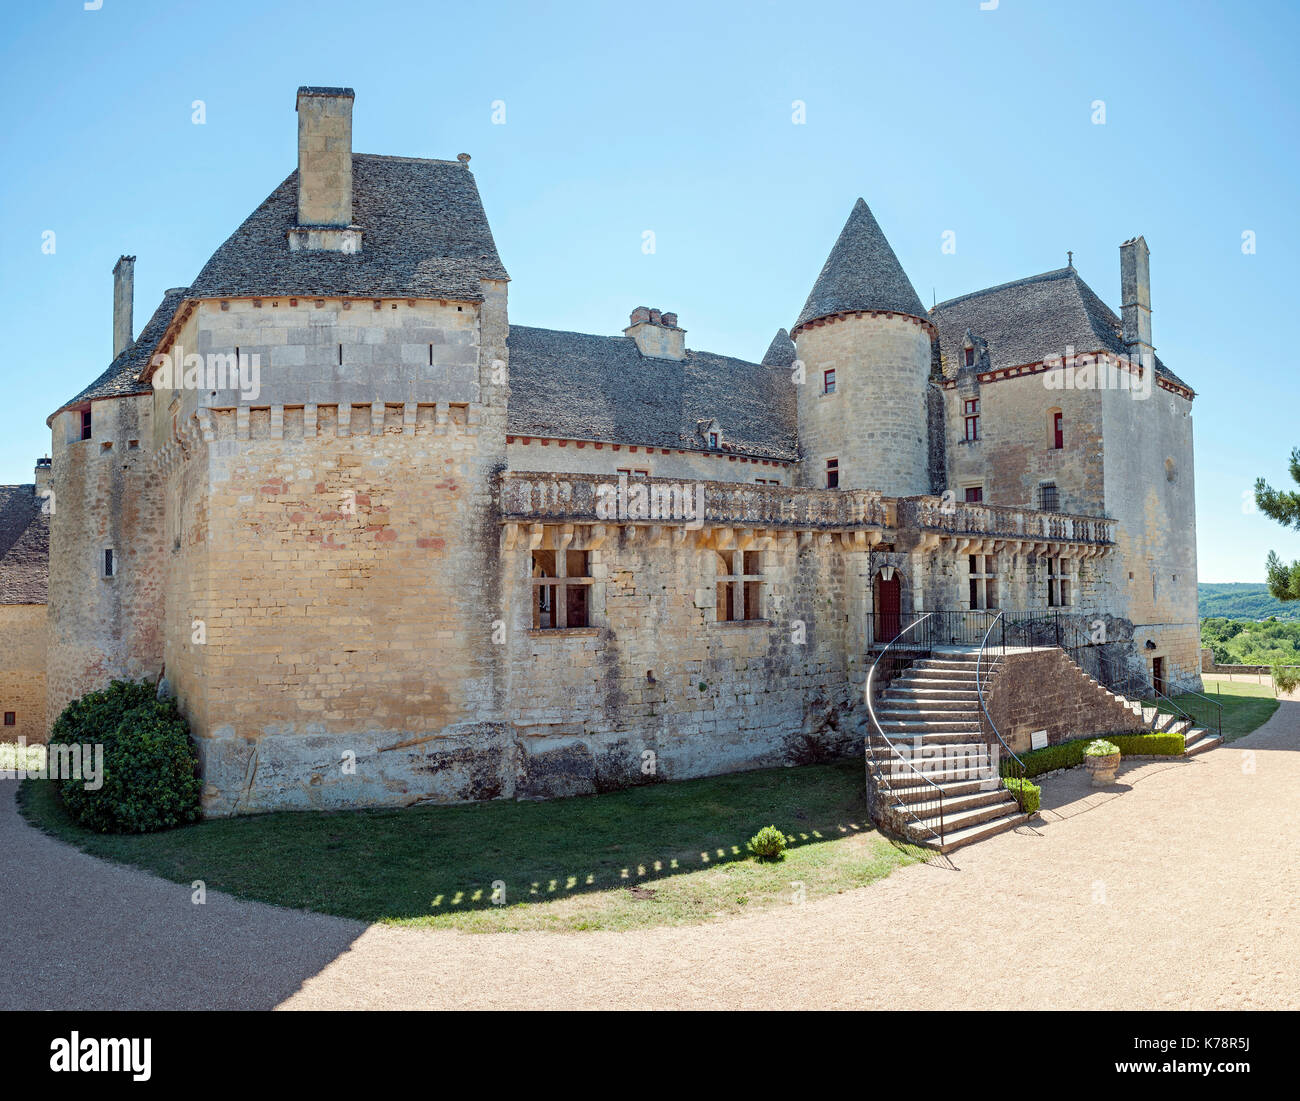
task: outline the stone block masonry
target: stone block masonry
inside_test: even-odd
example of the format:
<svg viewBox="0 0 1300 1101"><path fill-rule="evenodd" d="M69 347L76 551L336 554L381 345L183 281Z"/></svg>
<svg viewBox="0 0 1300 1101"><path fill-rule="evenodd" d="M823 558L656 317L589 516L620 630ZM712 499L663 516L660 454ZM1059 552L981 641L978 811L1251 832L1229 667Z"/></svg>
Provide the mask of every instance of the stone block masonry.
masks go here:
<svg viewBox="0 0 1300 1101"><path fill-rule="evenodd" d="M985 691L987 710L998 730L1016 754L1031 750L1031 733L1046 729L1049 745L1085 736L1093 737L1130 732L1141 728L1138 717L1077 666L1059 648L1015 652L1009 651ZM984 715L980 715L987 742L994 744L997 740Z"/></svg>

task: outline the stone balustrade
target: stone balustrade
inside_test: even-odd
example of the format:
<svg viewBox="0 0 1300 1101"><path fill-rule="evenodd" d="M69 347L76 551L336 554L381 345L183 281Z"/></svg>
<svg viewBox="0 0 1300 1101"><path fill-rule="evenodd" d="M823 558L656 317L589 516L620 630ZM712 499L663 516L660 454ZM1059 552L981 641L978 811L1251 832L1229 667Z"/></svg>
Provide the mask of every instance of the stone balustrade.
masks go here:
<svg viewBox="0 0 1300 1101"><path fill-rule="evenodd" d="M831 490L713 481L679 481L663 478L633 478L621 484L605 475L560 474L513 472L501 475L500 515L503 522L658 523L817 531L894 528L895 502L872 490ZM696 511L703 504L702 522Z"/></svg>
<svg viewBox="0 0 1300 1101"><path fill-rule="evenodd" d="M1104 546L1113 545L1115 520L1103 517L1076 515L988 505L980 503L947 502L936 495L904 499L899 502L899 523L925 533L1042 542L1063 542Z"/></svg>

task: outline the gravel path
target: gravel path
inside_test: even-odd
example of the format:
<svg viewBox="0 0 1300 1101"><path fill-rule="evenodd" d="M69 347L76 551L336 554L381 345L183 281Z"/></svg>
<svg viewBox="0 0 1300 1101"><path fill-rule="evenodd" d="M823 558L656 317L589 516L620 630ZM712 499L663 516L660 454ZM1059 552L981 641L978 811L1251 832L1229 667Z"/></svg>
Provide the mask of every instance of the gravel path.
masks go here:
<svg viewBox="0 0 1300 1101"><path fill-rule="evenodd" d="M1093 1008L1300 1008L1300 703L1287 703L1254 735L1193 759L1128 763L1114 791L1093 791L1082 769L1045 781L1042 823L953 853L952 865L910 866L871 886L821 901L698 926L617 933L475 935L357 924L210 896L207 907L193 907L186 889L96 861L16 824L11 797L0 798L0 892L9 943L52 942L25 966L9 958L0 986L0 1006L216 1004L297 1008ZM14 871L27 886L15 891Z"/></svg>
<svg viewBox="0 0 1300 1101"><path fill-rule="evenodd" d="M190 887L93 858L28 826L18 813L14 797L19 781L0 780L0 920L3 924L3 963L0 967L0 1010L225 1009L271 1009L296 991L307 977L319 972L365 930L365 924L238 900L210 891L203 906L192 903Z"/></svg>

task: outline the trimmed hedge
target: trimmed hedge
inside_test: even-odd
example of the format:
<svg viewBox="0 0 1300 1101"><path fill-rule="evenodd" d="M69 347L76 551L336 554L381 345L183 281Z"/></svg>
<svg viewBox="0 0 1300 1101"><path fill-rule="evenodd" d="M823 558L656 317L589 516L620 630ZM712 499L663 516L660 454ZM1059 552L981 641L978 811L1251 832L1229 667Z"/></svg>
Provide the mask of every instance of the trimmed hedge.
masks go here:
<svg viewBox="0 0 1300 1101"><path fill-rule="evenodd" d="M1023 791L1023 808L1024 812L1031 815L1038 812L1041 802L1041 789L1027 779L1023 781L1008 777L1003 779L1003 786L1013 794L1019 796Z"/></svg>
<svg viewBox="0 0 1300 1101"><path fill-rule="evenodd" d="M1020 755L1028 778L1059 769L1073 768L1082 765L1086 748L1096 739L1089 737L1064 742ZM1165 732L1137 732L1123 735L1108 735L1106 740L1117 746L1124 757L1139 755L1181 755L1185 749L1184 735ZM1003 772L1006 773L1009 762L1003 761Z"/></svg>
<svg viewBox="0 0 1300 1101"><path fill-rule="evenodd" d="M200 817L201 785L196 754L185 719L179 714L174 699L158 700L149 682L116 681L69 703L51 728L50 745L103 746L102 786L87 791L84 780L68 779L53 781L70 816L81 826L99 833L146 833L194 822Z"/></svg>

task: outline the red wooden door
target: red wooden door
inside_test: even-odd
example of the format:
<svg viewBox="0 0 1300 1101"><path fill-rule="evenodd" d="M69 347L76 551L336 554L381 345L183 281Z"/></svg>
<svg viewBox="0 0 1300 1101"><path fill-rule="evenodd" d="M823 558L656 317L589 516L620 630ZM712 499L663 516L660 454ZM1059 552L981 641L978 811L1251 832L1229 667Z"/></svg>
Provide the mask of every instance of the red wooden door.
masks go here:
<svg viewBox="0 0 1300 1101"><path fill-rule="evenodd" d="M891 641L898 635L901 628L901 585L899 576L895 574L889 581L878 575L876 579L875 606L875 642L882 645Z"/></svg>

